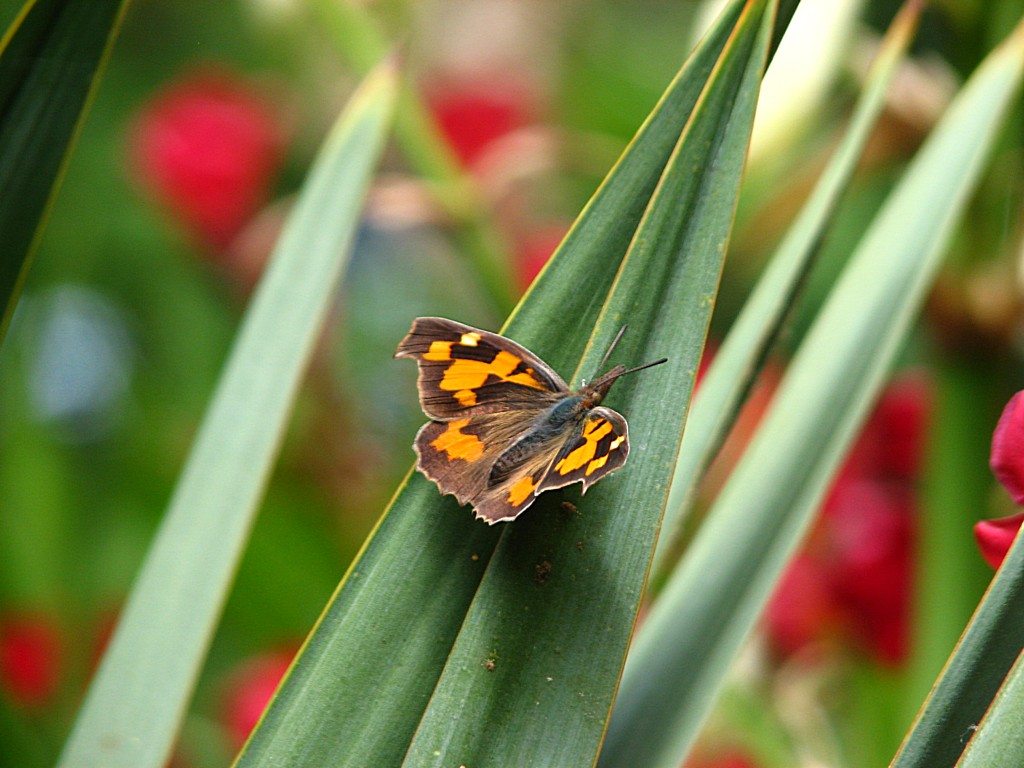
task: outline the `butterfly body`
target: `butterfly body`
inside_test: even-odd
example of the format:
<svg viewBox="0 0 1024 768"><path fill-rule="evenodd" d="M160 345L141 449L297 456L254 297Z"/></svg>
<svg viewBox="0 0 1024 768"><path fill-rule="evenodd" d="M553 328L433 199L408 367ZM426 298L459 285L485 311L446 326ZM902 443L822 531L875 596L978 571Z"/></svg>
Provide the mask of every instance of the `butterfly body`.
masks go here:
<svg viewBox="0 0 1024 768"><path fill-rule="evenodd" d="M492 523L514 519L526 509L541 492L582 481L584 493L591 483L624 465L629 449L626 421L619 413L599 405L616 379L629 371L619 365L590 384L573 392L553 370L531 352L507 338L442 318L418 318L396 352L396 357L412 357L419 363L419 396L424 412L432 419L419 430L414 443L419 469L445 493L454 495L459 502L472 504L478 517Z"/></svg>
<svg viewBox="0 0 1024 768"><path fill-rule="evenodd" d="M584 412L582 405L583 398L577 395L562 398L534 419L528 432L498 456L489 475L491 483L497 482L518 466L531 455L544 446L552 439L557 439L567 431L575 428L575 424L582 419Z"/></svg>

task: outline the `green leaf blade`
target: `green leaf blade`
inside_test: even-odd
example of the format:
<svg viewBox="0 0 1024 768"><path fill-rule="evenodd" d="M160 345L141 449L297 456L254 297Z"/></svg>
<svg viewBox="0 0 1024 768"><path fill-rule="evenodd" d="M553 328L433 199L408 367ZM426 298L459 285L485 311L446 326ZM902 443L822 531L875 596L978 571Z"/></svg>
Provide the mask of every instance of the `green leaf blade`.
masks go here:
<svg viewBox="0 0 1024 768"><path fill-rule="evenodd" d="M975 181L1008 104L1019 87L1021 64L1019 52L1006 47L988 59L961 92L873 223L796 356L764 422L687 553L638 634L627 667L608 738L605 765L674 766L682 760L720 688L729 665L756 620L790 554L797 545L847 445L867 411L937 267L941 251Z"/></svg>
<svg viewBox="0 0 1024 768"><path fill-rule="evenodd" d="M985 762L978 755L987 754L988 745L968 759L974 745L965 753L964 746L994 700L1014 664L1020 668L1019 656L1024 650L1024 546L1019 535L966 629L940 677L924 704L913 726L891 764L895 768L938 768L955 765L963 752L965 765L1011 765L1000 760ZM1016 712L1024 712L1024 707L1017 705Z"/></svg>
<svg viewBox="0 0 1024 768"><path fill-rule="evenodd" d="M58 188L76 136L84 118L127 5L127 0L39 0L27 3L0 45L0 232L4 233L0 250L0 344L4 338L29 269L48 209Z"/></svg>
<svg viewBox="0 0 1024 768"><path fill-rule="evenodd" d="M1004 685L1000 690L965 751L963 757L957 764L958 768L987 768L994 765L1003 768L1019 768L1024 765L1024 653L1017 659Z"/></svg>
<svg viewBox="0 0 1024 768"><path fill-rule="evenodd" d="M914 34L919 8L909 3L891 27L845 136L804 207L773 256L706 372L700 389L696 394L681 447L652 570L655 574L663 571L667 555L677 542L685 512L699 480L731 428L763 360L776 339L803 280L815 261L818 245L848 184L885 103L886 90Z"/></svg>
<svg viewBox="0 0 1024 768"><path fill-rule="evenodd" d="M307 181L250 306L161 527L144 564L61 759L61 766L159 767L165 764L263 491L297 389L344 266L366 188L384 140L394 91L394 73L385 67L369 78L331 133Z"/></svg>
<svg viewBox="0 0 1024 768"><path fill-rule="evenodd" d="M418 473L412 472L337 592L236 764L241 766L308 765L398 765L406 753L498 541L500 530L483 525ZM579 365L607 294L665 166L745 3L731 3L675 80L507 324L503 332L529 347L557 370L570 373ZM608 705L602 702L595 711L604 718ZM537 517L543 497L527 515ZM641 354L640 343L628 355Z"/></svg>
<svg viewBox="0 0 1024 768"><path fill-rule="evenodd" d="M519 765L590 766L596 760L641 596L668 487L670 460L678 445L724 257L773 21L769 3L750 3L746 7L705 88L657 188L600 315L581 369L590 375L621 323L629 322L629 330L616 349L616 359L632 365L667 354L669 362L617 384L607 402L629 416L632 450L638 454L626 471L593 487L582 499L575 491L541 497L527 517L508 527L492 559L405 761L405 766L500 765L512 754ZM567 496L578 509L567 511L558 505Z"/></svg>

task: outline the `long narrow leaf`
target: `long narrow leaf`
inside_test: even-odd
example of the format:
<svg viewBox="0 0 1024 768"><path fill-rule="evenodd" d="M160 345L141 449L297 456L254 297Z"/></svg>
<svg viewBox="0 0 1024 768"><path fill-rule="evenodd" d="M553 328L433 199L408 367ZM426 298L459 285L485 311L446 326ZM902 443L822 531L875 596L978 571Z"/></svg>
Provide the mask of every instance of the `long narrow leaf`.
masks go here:
<svg viewBox="0 0 1024 768"><path fill-rule="evenodd" d="M666 555L673 548L694 488L726 436L768 350L772 346L804 278L814 262L823 234L832 220L837 203L845 191L885 101L886 90L912 38L919 12L919 3L908 4L894 22L883 44L846 135L794 224L790 228L707 371L694 401L673 479L652 572L660 572Z"/></svg>
<svg viewBox="0 0 1024 768"><path fill-rule="evenodd" d="M0 344L4 338L20 292L26 278L48 208L58 188L68 158L123 17L128 0L37 0L27 3L0 43L0 233Z"/></svg>
<svg viewBox="0 0 1024 768"><path fill-rule="evenodd" d="M995 765L1001 768L1021 768L1024 764L1024 652L1017 659L1004 685L999 692L966 749L962 758L957 764L958 768L990 768Z"/></svg>
<svg viewBox="0 0 1024 768"><path fill-rule="evenodd" d="M427 706L499 538L500 530L473 522L470 512L439 496L436 487L418 474L410 474L328 607L239 760L238 765L346 766L397 765L402 761ZM744 2L732 2L697 49L584 212L504 330L564 373L576 370L627 248L682 131L743 9ZM538 505L517 526L544 512Z"/></svg>
<svg viewBox="0 0 1024 768"><path fill-rule="evenodd" d="M460 165L450 145L446 142L422 100L410 84L404 81L399 87L394 123L394 136L412 168L427 184L435 200L455 225L454 234L495 308L503 314L511 309L514 301L513 278L501 238L489 216L475 182ZM371 14L375 9L361 4L331 0L306 0L320 27L330 36L338 50L356 71L366 71L387 52L390 43Z"/></svg>
<svg viewBox="0 0 1024 768"><path fill-rule="evenodd" d="M675 766L680 763L721 686L728 667L759 614L791 552L800 541L840 459L871 404L935 272L945 244L979 174L986 152L1019 85L1022 60L1019 40L993 54L968 83L930 137L868 231L795 358L766 419L638 635L625 670L623 684L609 732L605 766Z"/></svg>
<svg viewBox="0 0 1024 768"><path fill-rule="evenodd" d="M597 756L640 603L658 527L721 272L774 19L772 3L749 3L703 92L659 184L604 305L580 372L592 377L608 342L624 322L630 326L615 355L631 365L665 354L670 362L617 385L608 402L628 415L635 458L627 470L580 497L577 490L540 499L529 517L506 531L484 577L443 674L403 765L407 766L502 765L510 754L518 765L592 766ZM567 515L558 503L567 496L578 509Z"/></svg>
<svg viewBox="0 0 1024 768"><path fill-rule="evenodd" d="M974 729L981 720L1014 663L1024 650L1024 535L1019 537L999 570L917 718L915 723L892 763L893 768L950 768L955 765ZM1005 765L1000 760L988 765Z"/></svg>
<svg viewBox="0 0 1024 768"><path fill-rule="evenodd" d="M366 189L387 129L394 90L394 72L386 66L369 78L335 126L313 168L248 311L159 532L151 548L62 757L61 766L145 768L165 765L257 508L299 384L345 264Z"/></svg>
<svg viewBox="0 0 1024 768"><path fill-rule="evenodd" d="M439 204L457 225L455 234L496 307L508 310L511 300L509 265L502 263L502 245L498 234L487 220L472 181L459 166L451 149L443 139L419 96L411 86L402 83L399 92L394 125L395 138L413 168L426 181ZM357 71L364 71L384 54L390 44L370 10L358 4L321 0L306 0L321 27L331 38L339 51ZM773 52L798 5L798 0L781 1L773 37ZM733 17L742 4L733 0L720 21Z"/></svg>

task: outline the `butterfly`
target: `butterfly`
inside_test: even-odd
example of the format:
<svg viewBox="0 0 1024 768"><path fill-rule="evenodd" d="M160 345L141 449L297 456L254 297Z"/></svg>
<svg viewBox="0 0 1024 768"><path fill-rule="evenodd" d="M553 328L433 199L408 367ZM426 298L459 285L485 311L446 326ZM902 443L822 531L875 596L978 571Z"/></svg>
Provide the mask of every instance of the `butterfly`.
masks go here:
<svg viewBox="0 0 1024 768"><path fill-rule="evenodd" d="M622 415L599 404L619 377L668 361L663 358L632 369L619 365L573 392L556 372L529 350L505 337L439 317L417 318L395 354L396 358L414 358L418 364L418 388L421 407L431 420L418 431L414 442L418 469L437 485L442 494L453 494L460 504L472 504L477 517L491 524L515 519L530 506L541 492L579 482L586 488L625 464L629 449L627 422ZM623 326L603 358L601 368L625 330Z"/></svg>

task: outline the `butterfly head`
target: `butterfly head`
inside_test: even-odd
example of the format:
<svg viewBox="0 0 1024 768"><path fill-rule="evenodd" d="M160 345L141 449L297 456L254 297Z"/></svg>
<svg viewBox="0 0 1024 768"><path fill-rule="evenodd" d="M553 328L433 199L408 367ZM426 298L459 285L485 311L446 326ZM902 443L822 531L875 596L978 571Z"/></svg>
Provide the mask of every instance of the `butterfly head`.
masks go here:
<svg viewBox="0 0 1024 768"><path fill-rule="evenodd" d="M628 369L623 365L618 365L613 368L588 385L584 382L583 390L586 395L585 399L586 407L592 407L598 404L606 397L612 386L620 377L667 362L668 358L663 358L632 368Z"/></svg>
<svg viewBox="0 0 1024 768"><path fill-rule="evenodd" d="M638 371L667 362L667 358L663 358L629 369L623 365L616 366L589 384L584 379L581 390L584 394L585 402L585 407L593 407L601 402L607 395L611 387L617 379L624 375ZM603 368L615 347L629 326L623 325L612 341L604 355L598 369Z"/></svg>

